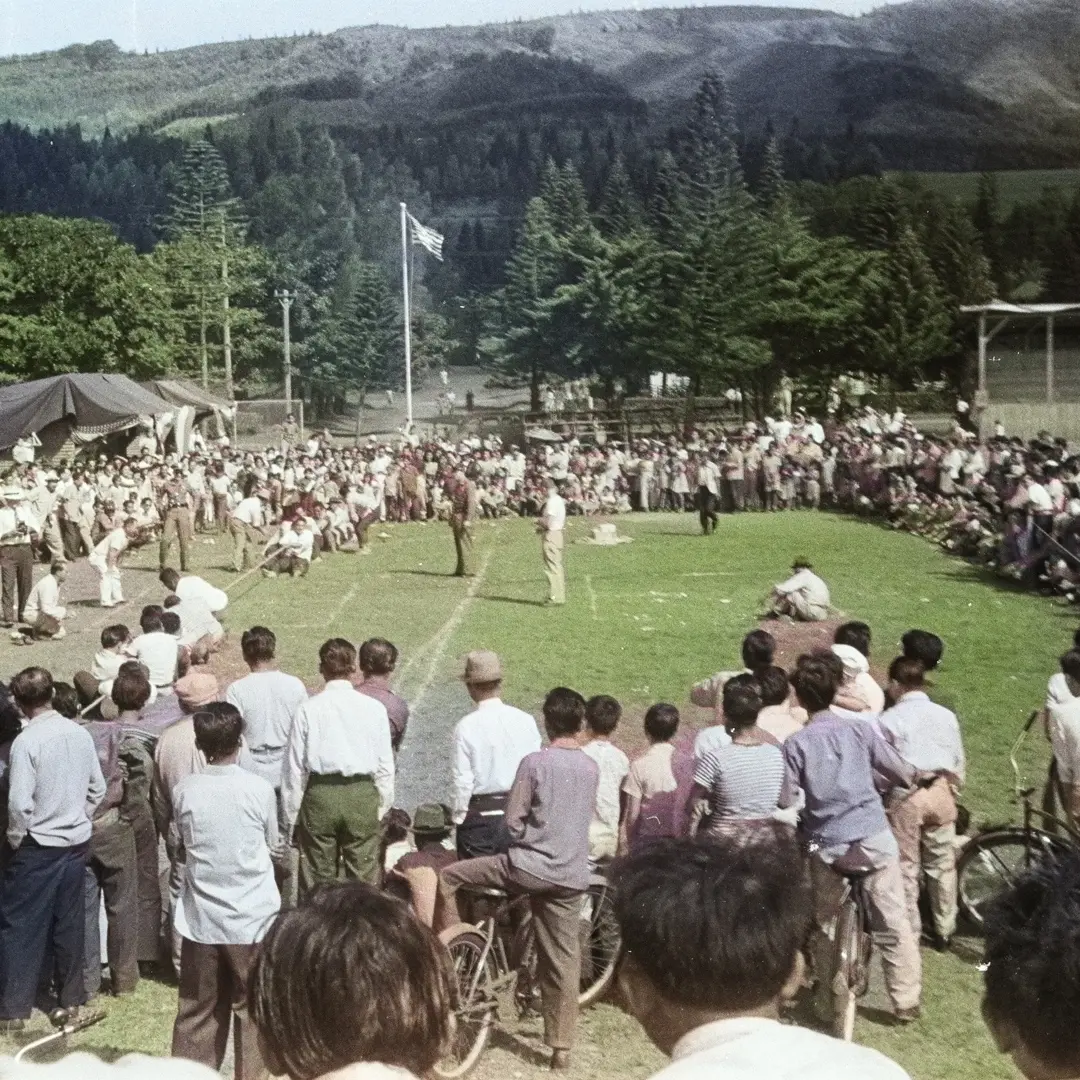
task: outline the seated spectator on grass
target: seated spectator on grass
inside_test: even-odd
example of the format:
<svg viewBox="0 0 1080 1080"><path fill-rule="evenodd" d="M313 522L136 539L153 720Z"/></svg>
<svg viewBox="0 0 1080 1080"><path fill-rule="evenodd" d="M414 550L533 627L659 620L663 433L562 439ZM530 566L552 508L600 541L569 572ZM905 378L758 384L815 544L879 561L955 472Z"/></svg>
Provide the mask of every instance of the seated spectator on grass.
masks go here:
<svg viewBox="0 0 1080 1080"><path fill-rule="evenodd" d="M588 701L586 707L586 741L581 749L598 765L599 777L595 811L589 834L590 859L597 860L613 857L617 851L620 819L621 787L629 769L629 761L625 753L611 742L611 737L621 719L621 706L613 697L599 694Z"/></svg>
<svg viewBox="0 0 1080 1080"><path fill-rule="evenodd" d="M625 954L617 976L623 1003L658 1049L673 1059L652 1080L847 1080L906 1080L906 1072L879 1052L779 1021L781 1003L794 995L804 977L801 951L810 924L812 904L804 858L792 831L776 823L748 833L722 835L708 840L664 840L616 864L614 899Z"/></svg>
<svg viewBox="0 0 1080 1080"><path fill-rule="evenodd" d="M772 617L786 617L799 621L823 621L829 617L830 595L826 582L814 572L810 561L800 556L792 564L793 575L785 581L774 586L769 603L768 615Z"/></svg>
<svg viewBox="0 0 1080 1080"><path fill-rule="evenodd" d="M317 886L302 907L279 915L264 940L250 980L248 1006L271 1074L297 1080L363 1078L392 1080L428 1075L440 1058L451 1039L453 996L447 955L435 935L415 918L405 904L365 883Z"/></svg>
<svg viewBox="0 0 1080 1080"><path fill-rule="evenodd" d="M1077 913L1080 908L1080 854L1074 852L1040 863L1024 874L986 908L985 921L983 1017L997 1045L1028 1080L1071 1080L1080 1076L1080 1039L1076 1022L1080 1009L1080 958L1077 954Z"/></svg>
<svg viewBox="0 0 1080 1080"><path fill-rule="evenodd" d="M681 720L675 705L660 703L650 707L644 718L644 729L651 745L647 751L632 762L622 788L624 805L619 848L620 854L635 851L657 839L683 835L686 827L686 809L693 783L695 756L673 743Z"/></svg>

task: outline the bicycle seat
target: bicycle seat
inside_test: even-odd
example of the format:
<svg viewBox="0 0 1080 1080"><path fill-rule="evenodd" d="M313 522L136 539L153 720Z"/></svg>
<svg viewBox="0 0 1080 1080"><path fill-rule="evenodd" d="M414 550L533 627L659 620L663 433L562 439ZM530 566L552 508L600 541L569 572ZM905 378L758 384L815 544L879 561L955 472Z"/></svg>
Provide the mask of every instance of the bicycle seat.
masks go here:
<svg viewBox="0 0 1080 1080"><path fill-rule="evenodd" d="M509 895L506 890L500 888L466 884L459 887L459 891L474 896L478 896L493 899L507 899Z"/></svg>

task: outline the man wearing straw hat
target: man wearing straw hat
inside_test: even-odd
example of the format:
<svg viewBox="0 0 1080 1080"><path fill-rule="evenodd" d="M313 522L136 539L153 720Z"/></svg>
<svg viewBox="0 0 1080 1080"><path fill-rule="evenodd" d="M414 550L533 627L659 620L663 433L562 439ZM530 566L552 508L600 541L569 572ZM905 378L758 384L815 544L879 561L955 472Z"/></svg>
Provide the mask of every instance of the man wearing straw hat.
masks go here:
<svg viewBox="0 0 1080 1080"><path fill-rule="evenodd" d="M830 595L826 583L815 573L809 560L799 556L792 565L793 577L773 587L768 615L775 617L789 617L797 621L824 621L829 617Z"/></svg>
<svg viewBox="0 0 1080 1080"><path fill-rule="evenodd" d="M3 504L0 508L0 588L2 592L2 627L8 628L23 620L25 608L33 586L33 546L39 538L40 526L35 516L26 503L26 491L17 484L9 484L2 490Z"/></svg>

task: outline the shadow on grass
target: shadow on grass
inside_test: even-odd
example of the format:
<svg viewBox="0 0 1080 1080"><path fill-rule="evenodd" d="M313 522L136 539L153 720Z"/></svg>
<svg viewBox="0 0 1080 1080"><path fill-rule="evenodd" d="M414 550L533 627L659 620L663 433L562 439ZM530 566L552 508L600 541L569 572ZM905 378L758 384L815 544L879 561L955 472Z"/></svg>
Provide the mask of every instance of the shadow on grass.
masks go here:
<svg viewBox="0 0 1080 1080"><path fill-rule="evenodd" d="M475 599L486 601L536 607L545 607L546 605L544 601L535 600L524 598L502 596L482 595L478 595Z"/></svg>
<svg viewBox="0 0 1080 1080"><path fill-rule="evenodd" d="M524 1038L497 1025L492 1033L491 1045L504 1050L534 1067L545 1067L549 1065L550 1059L549 1054L541 1051Z"/></svg>
<svg viewBox="0 0 1080 1080"><path fill-rule="evenodd" d="M400 568L389 570L389 574L402 575L407 575L440 578L452 578L456 576L453 572L434 571L414 568ZM470 577L474 575L464 575Z"/></svg>

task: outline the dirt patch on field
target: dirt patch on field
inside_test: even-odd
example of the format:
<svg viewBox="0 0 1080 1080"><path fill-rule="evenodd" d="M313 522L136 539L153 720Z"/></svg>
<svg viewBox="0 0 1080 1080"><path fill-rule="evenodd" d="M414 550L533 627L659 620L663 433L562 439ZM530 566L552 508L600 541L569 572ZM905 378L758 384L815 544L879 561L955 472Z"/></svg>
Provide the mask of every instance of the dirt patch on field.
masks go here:
<svg viewBox="0 0 1080 1080"><path fill-rule="evenodd" d="M776 641L775 663L789 672L793 669L800 655L808 652L831 648L836 630L846 620L834 619L813 623L793 622L777 619L768 619L761 622L760 628L770 633ZM887 668L871 660L871 675L883 686L887 680Z"/></svg>

